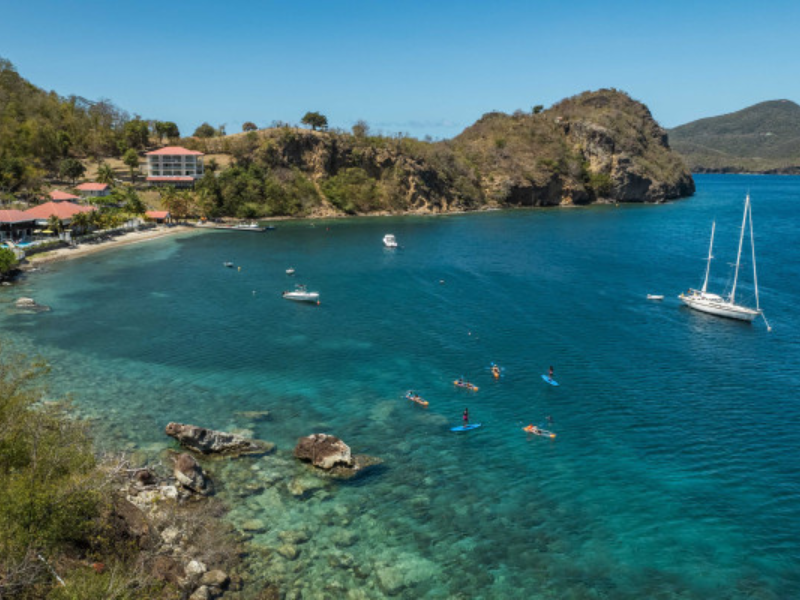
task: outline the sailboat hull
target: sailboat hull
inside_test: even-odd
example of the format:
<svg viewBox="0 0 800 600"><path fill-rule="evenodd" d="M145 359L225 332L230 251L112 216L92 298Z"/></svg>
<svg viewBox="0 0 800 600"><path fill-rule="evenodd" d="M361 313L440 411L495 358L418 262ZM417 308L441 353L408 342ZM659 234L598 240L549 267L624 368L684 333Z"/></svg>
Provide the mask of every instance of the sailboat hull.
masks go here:
<svg viewBox="0 0 800 600"><path fill-rule="evenodd" d="M751 322L760 314L760 311L751 308L738 305L725 300L716 295L704 295L701 293L690 293L686 294L679 294L679 299L692 309L709 314L742 321Z"/></svg>

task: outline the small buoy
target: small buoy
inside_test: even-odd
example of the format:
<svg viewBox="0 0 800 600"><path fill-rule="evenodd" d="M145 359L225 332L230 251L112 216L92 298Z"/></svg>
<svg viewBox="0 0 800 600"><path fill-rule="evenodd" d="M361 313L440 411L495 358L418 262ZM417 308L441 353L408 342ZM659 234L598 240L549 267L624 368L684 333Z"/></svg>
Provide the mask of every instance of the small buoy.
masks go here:
<svg viewBox="0 0 800 600"><path fill-rule="evenodd" d="M322 304L321 303L318 299L317 304L318 306Z"/></svg>
<svg viewBox="0 0 800 600"><path fill-rule="evenodd" d="M256 291L254 289L252 292L253 295L256 295Z"/></svg>
<svg viewBox="0 0 800 600"><path fill-rule="evenodd" d="M238 269L238 271L241 271L241 266L239 266Z"/></svg>

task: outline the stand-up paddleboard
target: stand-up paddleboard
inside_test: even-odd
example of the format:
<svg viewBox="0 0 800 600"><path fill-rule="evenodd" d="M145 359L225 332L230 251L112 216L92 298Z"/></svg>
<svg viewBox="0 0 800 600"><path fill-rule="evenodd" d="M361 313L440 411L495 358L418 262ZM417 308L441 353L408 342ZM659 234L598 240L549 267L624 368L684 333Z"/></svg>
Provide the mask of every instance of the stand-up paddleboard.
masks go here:
<svg viewBox="0 0 800 600"><path fill-rule="evenodd" d="M541 376L543 380L551 385L555 386L559 386L558 382L557 382L553 379L551 379L548 375L544 374L541 375Z"/></svg>
<svg viewBox="0 0 800 600"><path fill-rule="evenodd" d="M452 427L450 430L453 432L458 432L469 431L481 427L483 423L475 423L462 426Z"/></svg>

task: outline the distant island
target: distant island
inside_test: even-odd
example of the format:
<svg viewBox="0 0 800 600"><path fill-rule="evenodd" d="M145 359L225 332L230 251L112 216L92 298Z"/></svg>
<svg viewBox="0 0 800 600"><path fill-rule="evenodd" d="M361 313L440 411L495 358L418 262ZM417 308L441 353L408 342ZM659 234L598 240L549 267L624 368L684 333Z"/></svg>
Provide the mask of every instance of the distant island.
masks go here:
<svg viewBox="0 0 800 600"><path fill-rule="evenodd" d="M586 92L564 100L547 109L540 105L508 114L490 111L454 139L439 142L423 141L400 134L394 136L374 135L362 120L349 130L329 129L325 115L307 111L301 122L309 128L279 122L263 129L245 122L242 133L232 134L203 122L191 136L182 138L175 123L132 117L107 101L93 102L77 97L64 98L37 88L22 78L8 61L0 60L0 195L7 204L22 199L30 203L50 188L90 178L119 188L117 205L169 209L186 217L258 219L263 218L379 214L434 213L526 206L583 205L598 202L661 202L694 194L692 175L679 155L670 149L665 131L655 121L645 105L614 89ZM206 174L176 203L173 195L144 181L139 171L143 154L167 143L206 153ZM133 202L135 194L142 194L143 203Z"/></svg>
<svg viewBox="0 0 800 600"><path fill-rule="evenodd" d="M751 173L800 174L800 105L788 100L774 100L757 104L733 113L702 119L668 130L671 146L685 158L692 172L699 173Z"/></svg>

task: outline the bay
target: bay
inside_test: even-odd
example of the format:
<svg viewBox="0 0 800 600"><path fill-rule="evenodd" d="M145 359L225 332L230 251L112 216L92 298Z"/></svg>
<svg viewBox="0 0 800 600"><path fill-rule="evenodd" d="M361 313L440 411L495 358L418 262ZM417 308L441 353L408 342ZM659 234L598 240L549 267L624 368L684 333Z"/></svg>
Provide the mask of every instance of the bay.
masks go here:
<svg viewBox="0 0 800 600"><path fill-rule="evenodd" d="M181 421L223 430L241 429L278 444L276 456L209 466L232 507L229 519L240 528L254 518L268 524L252 543L275 550L283 544L281 532L302 530L306 538L295 561L273 553L257 576L308 597L507 598L788 598L800 595L800 472L797 468L800 367L800 243L800 177L700 175L694 198L661 205L522 210L430 217L417 216L281 223L274 232L210 232L176 236L53 265L0 292L2 340L52 363L52 395L72 395L78 413L92 420L100 446L154 456L170 444L162 432L168 421ZM719 292L729 285L746 192L752 197L761 304L773 328L725 320L682 308L676 294L702 283L711 224L717 223L710 289ZM314 432L335 433L357 452L378 456L385 464L369 477L350 483L315 482L290 456L298 437ZM288 302L280 296L297 282L321 293L320 306ZM50 313L18 315L10 304L21 295L53 307ZM482 428L466 434L450 433L465 407ZM557 432L554 440L524 434L521 428L532 422ZM738 292L745 302L753 290L748 257ZM402 398L412 388L431 403L426 409ZM474 394L452 385L461 375L481 388ZM540 377L552 364L560 387L547 386ZM380 238L394 232L401 248L384 249ZM270 420L253 421L242 412L270 410ZM505 368L499 381L488 370L493 361ZM647 301L646 294L665 294L664 302Z"/></svg>

